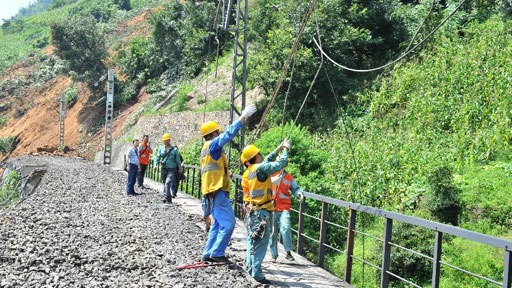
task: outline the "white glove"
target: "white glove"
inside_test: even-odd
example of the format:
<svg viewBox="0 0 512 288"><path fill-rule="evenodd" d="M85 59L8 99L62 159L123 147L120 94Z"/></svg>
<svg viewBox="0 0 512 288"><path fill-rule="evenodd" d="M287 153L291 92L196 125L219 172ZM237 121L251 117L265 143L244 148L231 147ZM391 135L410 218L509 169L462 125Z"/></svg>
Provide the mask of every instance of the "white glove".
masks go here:
<svg viewBox="0 0 512 288"><path fill-rule="evenodd" d="M282 173L281 175L281 173L275 176L272 176L271 179L273 185L279 185L281 181L282 176L281 178Z"/></svg>
<svg viewBox="0 0 512 288"><path fill-rule="evenodd" d="M298 192L299 201L302 202L304 200L304 196L302 192Z"/></svg>
<svg viewBox="0 0 512 288"><path fill-rule="evenodd" d="M283 147L285 148L289 151L291 148L291 144L289 139L285 139L282 144Z"/></svg>
<svg viewBox="0 0 512 288"><path fill-rule="evenodd" d="M257 111L256 105L254 104L250 104L252 105L248 105L242 112L241 117L245 118L246 119L252 115Z"/></svg>

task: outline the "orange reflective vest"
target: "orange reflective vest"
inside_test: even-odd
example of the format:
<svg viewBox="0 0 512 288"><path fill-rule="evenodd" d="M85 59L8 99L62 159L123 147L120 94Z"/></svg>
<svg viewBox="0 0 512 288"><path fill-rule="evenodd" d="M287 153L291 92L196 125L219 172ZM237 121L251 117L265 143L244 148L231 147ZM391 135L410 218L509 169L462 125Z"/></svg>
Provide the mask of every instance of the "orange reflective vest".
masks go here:
<svg viewBox="0 0 512 288"><path fill-rule="evenodd" d="M275 200L275 205L276 211L289 211L291 208L291 196L290 191L293 179L293 176L288 173L284 172L283 177L280 182L280 184L274 184L271 189L274 191L273 196L274 202Z"/></svg>
<svg viewBox="0 0 512 288"><path fill-rule="evenodd" d="M139 153L139 160L140 164L148 165L149 164L150 154L152 153L152 149L144 144L145 143L141 143L140 146L141 147Z"/></svg>

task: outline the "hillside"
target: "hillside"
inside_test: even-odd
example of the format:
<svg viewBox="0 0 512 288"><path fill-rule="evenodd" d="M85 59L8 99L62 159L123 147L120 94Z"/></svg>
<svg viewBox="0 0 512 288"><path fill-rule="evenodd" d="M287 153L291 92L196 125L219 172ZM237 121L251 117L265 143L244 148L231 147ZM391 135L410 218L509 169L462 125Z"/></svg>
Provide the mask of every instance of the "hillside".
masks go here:
<svg viewBox="0 0 512 288"><path fill-rule="evenodd" d="M512 79L509 71L512 63L511 1L469 1L442 28L401 62L388 68L370 73L351 72L334 65L325 58L308 100L297 120L298 126L292 132L292 159L287 169L307 191L426 218L505 238L512 238L512 202L510 198L512 165ZM218 1L121 1L78 0L56 2L43 12L16 20L0 31L0 148L6 157L37 152L58 150L58 98L65 93L68 107L65 138L72 154L92 159L102 145L104 118L102 97L105 93L104 83L94 85L108 67L116 71L115 143L128 142L135 137L135 125L142 116L183 115L176 112L190 111L187 115L201 119L203 111L225 111L229 109L232 59L232 38L228 32L219 32L219 67L215 66L217 48L213 26ZM288 72L260 135L255 135L252 122L247 136L266 153L272 151L291 128L321 62L321 56L312 39L320 37L323 49L339 63L355 68L367 69L388 63L425 37L458 5L459 1L418 1L396 0L374 1L327 0L319 2L307 25L294 60L294 73ZM256 103L260 112L267 106L308 5L306 1L257 0L250 3L248 81L248 103ZM478 248L474 250L466 243L448 239L446 243L448 259L470 270L486 271L503 269L503 263L487 256L497 252ZM428 266L411 261L399 274L412 279L424 286L429 285ZM481 282L467 279L453 271L447 272L442 287L456 287L454 283L464 283L464 287L487 287ZM188 163L197 161L199 139L182 150ZM404 245L429 254L431 244L408 239ZM377 244L367 244L366 256L378 264L381 251ZM343 256L333 253L328 256L329 268L339 270ZM401 226L397 232L405 238L412 233L420 240L426 233ZM380 236L379 223L368 218L366 231ZM376 275L366 273L368 287L378 286ZM173 92L178 91L157 112L154 107ZM330 211L334 217L347 220L347 211ZM346 232L334 235L342 250ZM317 246L308 243L306 249L311 256L316 253ZM310 228L309 235L317 237L320 229ZM321 207L313 205L308 208L319 215ZM406 257L402 255L392 263L402 263ZM284 112L285 93L288 89L289 95ZM288 123L282 133L281 121ZM168 118L164 117L151 120L157 122Z"/></svg>

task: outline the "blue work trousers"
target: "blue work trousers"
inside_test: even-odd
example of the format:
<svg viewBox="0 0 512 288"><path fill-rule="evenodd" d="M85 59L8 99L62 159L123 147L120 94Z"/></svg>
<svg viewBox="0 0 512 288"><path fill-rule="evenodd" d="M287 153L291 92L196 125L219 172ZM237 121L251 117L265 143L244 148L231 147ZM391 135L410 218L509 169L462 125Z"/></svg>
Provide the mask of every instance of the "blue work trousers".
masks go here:
<svg viewBox="0 0 512 288"><path fill-rule="evenodd" d="M177 193L178 183L177 173L177 169L173 168L162 168L161 173L161 178L164 183L164 187L163 196L166 200L167 199L171 198L171 192L173 197L175 197Z"/></svg>
<svg viewBox="0 0 512 288"><path fill-rule="evenodd" d="M225 191L219 190L215 193L211 213L214 222L210 229L206 246L203 251L203 258L216 257L220 257L225 256L225 251L230 241L235 225L235 217L228 195Z"/></svg>
<svg viewBox="0 0 512 288"><path fill-rule="evenodd" d="M249 274L257 281L263 280L265 278L262 272L261 265L265 256L269 242L269 240L271 233L271 213L265 210L256 210L251 213L249 217L249 221L247 227L247 248L246 263ZM262 237L256 240L251 239L252 234L258 227L262 221L266 221L266 227Z"/></svg>
<svg viewBox="0 0 512 288"><path fill-rule="evenodd" d="M138 170L138 165L129 163L129 169L128 174L126 188L126 192L128 195L133 194L135 193L134 186L135 186Z"/></svg>
<svg viewBox="0 0 512 288"><path fill-rule="evenodd" d="M273 231L270 240L270 247L273 260L278 258L278 252L277 245L279 241L279 234L281 235L283 242L284 247L286 252L292 251L292 238L290 220L290 211L275 211L273 215Z"/></svg>

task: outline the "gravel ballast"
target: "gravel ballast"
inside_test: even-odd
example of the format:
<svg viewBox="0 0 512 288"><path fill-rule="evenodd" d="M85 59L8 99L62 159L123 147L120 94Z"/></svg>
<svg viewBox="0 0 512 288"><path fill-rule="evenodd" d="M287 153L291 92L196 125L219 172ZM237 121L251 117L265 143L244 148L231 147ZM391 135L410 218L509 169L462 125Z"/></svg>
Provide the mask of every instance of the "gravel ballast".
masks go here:
<svg viewBox="0 0 512 288"><path fill-rule="evenodd" d="M174 206L160 204L160 191L145 189L142 196L130 197L125 196L126 176L101 165L75 158L40 156L23 156L9 160L14 166L33 165L47 165L47 170L38 188L20 206L0 209L0 287L251 287L255 285L239 265L221 266L182 270L175 270L175 266L199 261L206 239L205 232L195 225L201 219L197 216L187 215ZM234 258L237 263L244 260Z"/></svg>

